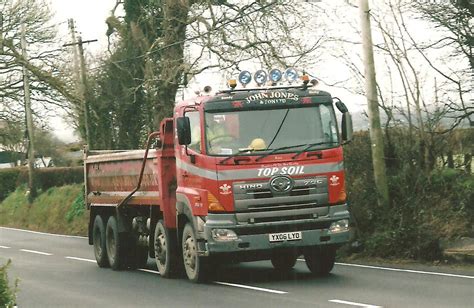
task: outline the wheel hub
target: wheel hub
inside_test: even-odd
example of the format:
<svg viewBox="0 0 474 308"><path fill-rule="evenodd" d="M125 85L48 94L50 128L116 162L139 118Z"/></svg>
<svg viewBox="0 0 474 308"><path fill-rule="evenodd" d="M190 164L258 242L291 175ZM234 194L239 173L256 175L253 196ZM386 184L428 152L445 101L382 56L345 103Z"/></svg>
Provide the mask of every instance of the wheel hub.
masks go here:
<svg viewBox="0 0 474 308"><path fill-rule="evenodd" d="M192 237L188 237L185 241L184 250L184 256L185 264L189 267L194 270L195 269L196 261L196 248L194 240Z"/></svg>
<svg viewBox="0 0 474 308"><path fill-rule="evenodd" d="M166 246L166 239L163 233L160 233L157 239L156 254L158 258L159 261L163 264L167 263L166 262L166 255L167 251Z"/></svg>

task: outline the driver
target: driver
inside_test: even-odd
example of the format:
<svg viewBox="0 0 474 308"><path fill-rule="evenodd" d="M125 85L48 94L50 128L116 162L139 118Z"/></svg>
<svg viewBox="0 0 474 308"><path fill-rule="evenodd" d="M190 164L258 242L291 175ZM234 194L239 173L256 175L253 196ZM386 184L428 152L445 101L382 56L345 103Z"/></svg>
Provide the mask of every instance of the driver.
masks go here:
<svg viewBox="0 0 474 308"><path fill-rule="evenodd" d="M219 121L213 120L209 125L207 129L207 140L209 152L215 154L232 154L230 153L223 153L223 146L229 144L235 137L231 133L226 126L224 121Z"/></svg>

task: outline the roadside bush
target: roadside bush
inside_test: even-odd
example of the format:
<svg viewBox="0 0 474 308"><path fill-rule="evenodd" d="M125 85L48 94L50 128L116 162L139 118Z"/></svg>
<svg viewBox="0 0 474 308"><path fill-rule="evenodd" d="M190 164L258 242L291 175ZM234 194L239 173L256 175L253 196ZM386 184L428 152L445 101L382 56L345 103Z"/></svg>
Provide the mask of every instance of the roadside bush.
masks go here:
<svg viewBox="0 0 474 308"><path fill-rule="evenodd" d="M76 199L73 202L69 210L66 214L66 218L67 222L71 223L74 219L80 217L84 215L85 210L84 193L84 189L82 189L82 193L78 195Z"/></svg>
<svg viewBox="0 0 474 308"><path fill-rule="evenodd" d="M441 258L440 240L474 235L473 225L474 221L474 176L465 171L446 168L436 169L427 174L425 167L418 163L419 155L417 146L409 143L401 130L394 130L390 134L395 147L387 151L391 161L387 165L387 170L391 202L390 207L380 208L377 203L370 149L370 140L367 132L360 132L355 135L354 142L346 147L345 152L347 175L347 189L353 217L358 228L358 240L363 243L363 253L367 255L386 258L390 257L429 260L435 260Z"/></svg>
<svg viewBox="0 0 474 308"><path fill-rule="evenodd" d="M55 167L53 168L43 168L35 169L36 173L36 179L35 179L38 189L45 191L52 187L58 187L66 185L83 183L83 178L84 176L82 167ZM22 168L0 169L0 202L4 199L20 185L28 183L28 169L23 167Z"/></svg>
<svg viewBox="0 0 474 308"><path fill-rule="evenodd" d="M13 307L15 304L15 291L10 288L9 281L7 273L7 269L11 262L9 259L6 265L0 266L0 307ZM15 284L15 289L16 289L16 282Z"/></svg>

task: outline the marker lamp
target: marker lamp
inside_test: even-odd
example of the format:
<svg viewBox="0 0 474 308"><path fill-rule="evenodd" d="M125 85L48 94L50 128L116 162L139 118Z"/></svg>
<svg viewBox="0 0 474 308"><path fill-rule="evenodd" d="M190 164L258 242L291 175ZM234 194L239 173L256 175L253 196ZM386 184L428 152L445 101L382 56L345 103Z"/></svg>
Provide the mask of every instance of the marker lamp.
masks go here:
<svg viewBox="0 0 474 308"><path fill-rule="evenodd" d="M228 86L233 89L237 86L237 83L235 79L230 79L228 82Z"/></svg>
<svg viewBox="0 0 474 308"><path fill-rule="evenodd" d="M256 83L260 86L266 83L268 77L267 73L263 70L259 70L255 73L254 78Z"/></svg>
<svg viewBox="0 0 474 308"><path fill-rule="evenodd" d="M252 76L250 72L248 71L242 71L239 75L239 82L244 86L251 82L252 78Z"/></svg>
<svg viewBox="0 0 474 308"><path fill-rule="evenodd" d="M288 68L285 72L285 79L290 83L294 82L298 79L298 75L297 71L293 68Z"/></svg>
<svg viewBox="0 0 474 308"><path fill-rule="evenodd" d="M275 83L280 81L282 78L282 72L278 69L272 69L269 74L269 77L271 81Z"/></svg>

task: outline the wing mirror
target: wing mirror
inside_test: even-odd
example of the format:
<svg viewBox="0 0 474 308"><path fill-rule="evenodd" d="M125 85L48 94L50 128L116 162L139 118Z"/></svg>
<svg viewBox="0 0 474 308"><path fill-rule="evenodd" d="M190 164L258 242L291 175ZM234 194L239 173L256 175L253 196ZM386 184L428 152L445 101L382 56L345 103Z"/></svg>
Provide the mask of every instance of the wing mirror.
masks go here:
<svg viewBox="0 0 474 308"><path fill-rule="evenodd" d="M336 104L337 109L342 113L342 121L341 125L342 133L342 140L344 144L348 143L352 140L353 134L353 128L352 117L348 110L347 106L339 99L339 98L335 97L333 99L337 100L335 106Z"/></svg>
<svg viewBox="0 0 474 308"><path fill-rule="evenodd" d="M348 143L352 140L353 134L353 128L352 117L350 113L348 112L344 112L342 116L342 121L341 125L342 131L342 139L343 143Z"/></svg>
<svg viewBox="0 0 474 308"><path fill-rule="evenodd" d="M190 122L189 117L183 116L184 117L179 117L176 119L176 123L178 139L178 143L181 145L189 145L191 142L191 133Z"/></svg>

